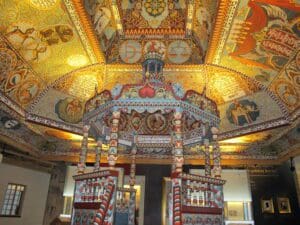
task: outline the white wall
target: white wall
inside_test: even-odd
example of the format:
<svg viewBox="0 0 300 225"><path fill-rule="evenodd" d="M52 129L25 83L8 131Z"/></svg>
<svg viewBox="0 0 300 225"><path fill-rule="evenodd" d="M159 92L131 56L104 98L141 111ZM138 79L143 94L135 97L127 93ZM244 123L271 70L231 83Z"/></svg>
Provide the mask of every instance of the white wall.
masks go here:
<svg viewBox="0 0 300 225"><path fill-rule="evenodd" d="M0 206L2 210L4 199L4 197L8 183L15 183L25 185L26 187L23 203L21 211L21 217L0 217L0 224L15 225L42 225L45 209L48 192L49 182L50 178L50 174L6 164L0 162Z"/></svg>
<svg viewBox="0 0 300 225"><path fill-rule="evenodd" d="M248 175L246 170L242 170L224 169L223 171L222 169L221 179L227 180L226 181L223 191L224 193L224 201L242 201L247 202L252 201L250 186ZM204 170L191 169L190 172L195 174L204 175Z"/></svg>

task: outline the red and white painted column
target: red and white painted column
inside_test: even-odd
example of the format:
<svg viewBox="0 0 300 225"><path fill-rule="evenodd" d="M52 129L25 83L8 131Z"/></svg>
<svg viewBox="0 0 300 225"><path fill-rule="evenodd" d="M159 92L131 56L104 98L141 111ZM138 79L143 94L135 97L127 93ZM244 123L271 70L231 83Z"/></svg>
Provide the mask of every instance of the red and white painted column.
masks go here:
<svg viewBox="0 0 300 225"><path fill-rule="evenodd" d="M119 129L120 111L116 110L117 111L113 111L112 116L113 117L112 120L111 130L110 137L108 155L108 163L110 168L114 168L118 157L117 155L118 151L118 133Z"/></svg>
<svg viewBox="0 0 300 225"><path fill-rule="evenodd" d="M208 139L204 139L204 148L205 164L205 176L210 177L211 175L211 171L210 156L210 152L209 141Z"/></svg>
<svg viewBox="0 0 300 225"><path fill-rule="evenodd" d="M211 167L210 158L211 160L210 153L209 141L208 139L204 139L204 145L205 163L205 176L207 177L211 177ZM211 186L208 182L206 185L205 196L205 205L206 207L210 207L211 199Z"/></svg>
<svg viewBox="0 0 300 225"><path fill-rule="evenodd" d="M182 167L184 163L183 150L182 130L182 113L181 111L178 111L174 112L174 134L173 138L174 146L174 151L173 156L174 154L173 165L173 169L175 166L175 171L178 172L182 172Z"/></svg>
<svg viewBox="0 0 300 225"><path fill-rule="evenodd" d="M218 136L218 129L216 127L212 127L211 129L213 136L213 176L216 178L220 178L221 176L221 153L219 144L217 140Z"/></svg>
<svg viewBox="0 0 300 225"><path fill-rule="evenodd" d="M133 189L135 184L135 180L136 166L136 157L137 149L135 144L134 143L131 153L131 158L130 173L130 188L132 188Z"/></svg>

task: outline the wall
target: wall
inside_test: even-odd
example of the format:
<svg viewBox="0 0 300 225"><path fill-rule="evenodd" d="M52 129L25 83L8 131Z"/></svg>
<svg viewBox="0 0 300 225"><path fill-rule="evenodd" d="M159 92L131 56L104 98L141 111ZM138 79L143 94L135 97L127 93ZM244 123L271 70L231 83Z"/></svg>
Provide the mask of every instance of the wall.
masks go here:
<svg viewBox="0 0 300 225"><path fill-rule="evenodd" d="M248 178L248 175L246 170L229 169L223 169L222 171L221 178L225 180L226 180L223 191L224 193L224 201L241 202L251 202L252 200L251 194L250 185ZM204 175L205 172L204 169L192 169L191 168L190 173L195 174Z"/></svg>
<svg viewBox="0 0 300 225"><path fill-rule="evenodd" d="M0 206L2 207L7 186L8 183L16 183L26 185L26 189L21 213L21 217L0 217L0 224L19 225L39 225L43 224L43 219L44 215L49 184L50 174L33 170L2 163L0 163Z"/></svg>
<svg viewBox="0 0 300 225"><path fill-rule="evenodd" d="M300 212L297 200L297 195L295 182L294 177L294 173L290 171L290 166L289 161L280 166L275 167L268 171L264 170L260 173L254 173L250 171L250 177L252 193L253 207L255 225L295 225L299 224L300 218ZM278 197L285 197L289 198L292 212L288 214L279 214L276 199ZM273 199L274 207L274 213L262 213L261 204L261 199L269 199L271 198Z"/></svg>
<svg viewBox="0 0 300 225"><path fill-rule="evenodd" d="M47 200L45 213L43 223L43 225L48 225L60 215L63 211L64 201L63 194L65 179L66 170L66 166L62 163L58 163L58 164L54 166L51 172L51 176Z"/></svg>

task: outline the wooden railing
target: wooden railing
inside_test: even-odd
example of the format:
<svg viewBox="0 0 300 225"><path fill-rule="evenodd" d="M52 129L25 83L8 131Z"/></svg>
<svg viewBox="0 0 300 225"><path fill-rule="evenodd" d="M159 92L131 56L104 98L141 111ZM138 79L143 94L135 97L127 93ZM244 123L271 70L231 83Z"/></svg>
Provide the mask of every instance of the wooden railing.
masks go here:
<svg viewBox="0 0 300 225"><path fill-rule="evenodd" d="M225 182L224 180L208 177L198 175L188 174L181 174L182 182L182 191L183 189L182 202L183 206L192 207L212 208L216 208L223 209L223 186Z"/></svg>
<svg viewBox="0 0 300 225"><path fill-rule="evenodd" d="M113 224L115 208L116 188L118 176L118 172L114 170L107 170L105 171L101 171L83 174L78 175L74 176L75 182L74 202L73 207L73 212L72 216L71 225L76 224L80 221L88 224L101 225L108 222Z"/></svg>
<svg viewBox="0 0 300 225"><path fill-rule="evenodd" d="M208 177L190 174L178 173L173 173L172 176L172 210L170 214L173 216L173 225L196 224L194 225L203 224L202 221L212 221L214 224L219 225L223 224L223 186L226 182L224 180Z"/></svg>

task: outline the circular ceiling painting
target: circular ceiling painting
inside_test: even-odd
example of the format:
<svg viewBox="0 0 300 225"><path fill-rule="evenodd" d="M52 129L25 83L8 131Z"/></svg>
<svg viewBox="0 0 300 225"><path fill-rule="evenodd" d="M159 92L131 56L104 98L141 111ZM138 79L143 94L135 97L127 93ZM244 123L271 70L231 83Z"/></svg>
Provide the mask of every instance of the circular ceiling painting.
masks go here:
<svg viewBox="0 0 300 225"><path fill-rule="evenodd" d="M174 63L179 64L186 62L190 57L191 53L191 49L188 44L184 41L178 40L171 42L168 47L168 51L167 52L169 60Z"/></svg>
<svg viewBox="0 0 300 225"><path fill-rule="evenodd" d="M120 54L121 59L126 63L135 63L139 61L142 55L142 48L140 43L136 41L132 40L129 40L125 41L121 44L119 52Z"/></svg>
<svg viewBox="0 0 300 225"><path fill-rule="evenodd" d="M155 40L150 40L152 41L148 41L144 46L144 53L146 58L149 57L157 58L158 56L163 60L165 57L166 51L166 47L163 42Z"/></svg>

